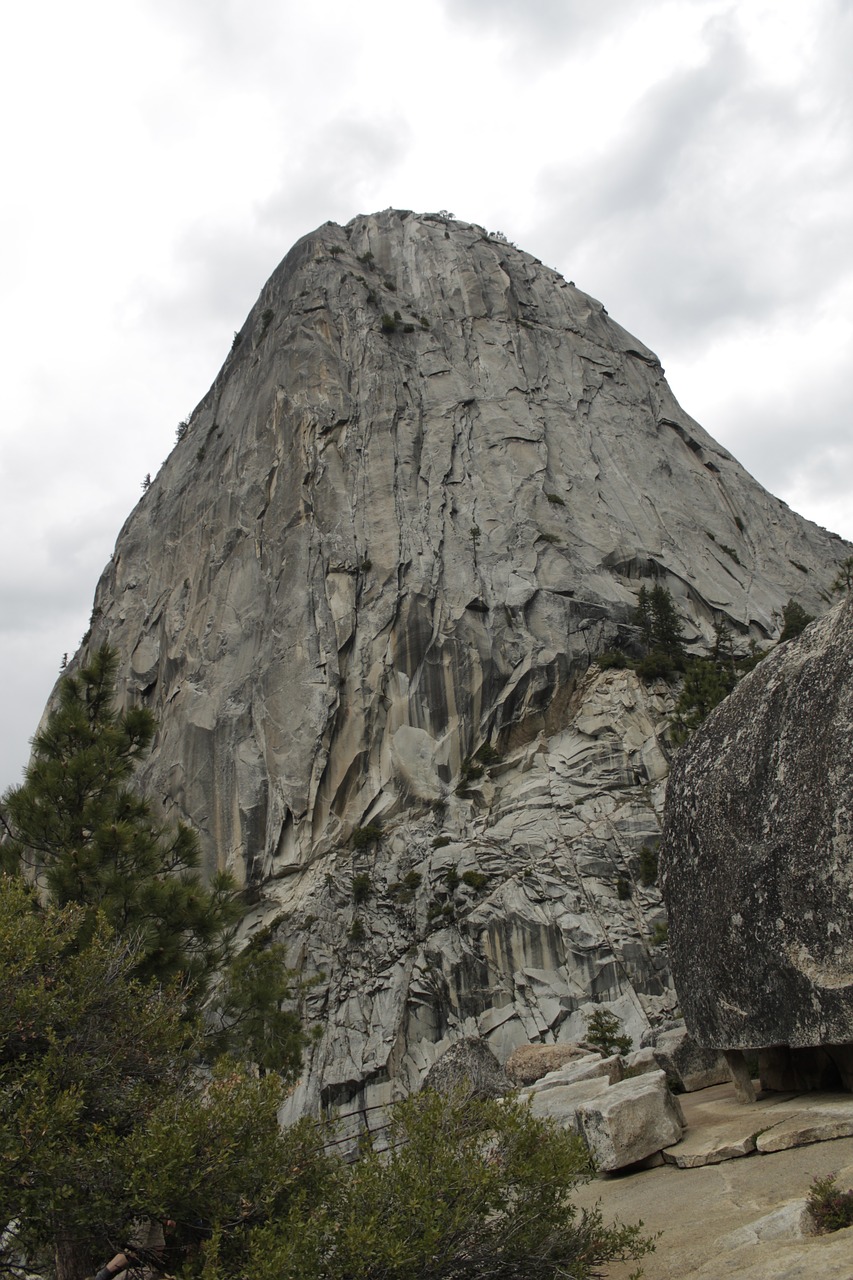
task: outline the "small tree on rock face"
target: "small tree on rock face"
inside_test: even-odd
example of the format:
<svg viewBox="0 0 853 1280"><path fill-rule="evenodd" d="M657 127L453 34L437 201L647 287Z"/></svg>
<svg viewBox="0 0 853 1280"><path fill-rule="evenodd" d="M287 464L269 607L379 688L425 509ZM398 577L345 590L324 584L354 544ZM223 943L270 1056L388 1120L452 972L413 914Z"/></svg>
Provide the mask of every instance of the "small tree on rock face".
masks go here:
<svg viewBox="0 0 853 1280"><path fill-rule="evenodd" d="M629 1052L633 1043L631 1037L619 1033L620 1023L614 1014L607 1010L598 1009L587 1019L586 1040L606 1054L623 1053Z"/></svg>
<svg viewBox="0 0 853 1280"><path fill-rule="evenodd" d="M59 684L58 704L33 742L33 755L23 784L7 791L0 804L0 821L4 830L2 857L6 870L26 869L56 905L79 904L84 908L83 938L92 934L99 911L118 932L139 937L138 976L167 979L179 973L198 984L225 955L227 930L239 914L230 875L219 873L206 888L197 873L200 856L196 835L183 823L171 828L157 821L147 801L130 787L133 772L151 743L157 722L146 708L117 711L113 705L117 655L104 646L77 675L64 675Z"/></svg>
<svg viewBox="0 0 853 1280"><path fill-rule="evenodd" d="M665 677L675 671L683 670L685 661L683 626L670 592L658 583L649 592L645 586L640 588L635 616L636 625L640 628L647 651L646 655L637 665L638 674L647 678Z"/></svg>
<svg viewBox="0 0 853 1280"><path fill-rule="evenodd" d="M791 639L801 634L814 619L814 615L807 613L800 604L792 599L789 600L783 609L783 628L779 638L780 643Z"/></svg>
<svg viewBox="0 0 853 1280"><path fill-rule="evenodd" d="M298 974L286 966L286 948L280 944L264 945L267 939L261 936L232 960L225 973L214 1004L222 1027L213 1037L215 1049L256 1065L262 1075L274 1071L284 1080L293 1080L299 1073L303 1049L310 1043L310 1036L305 1032L296 1005L296 998L303 990Z"/></svg>
<svg viewBox="0 0 853 1280"><path fill-rule="evenodd" d="M848 556L838 564L838 572L832 584L831 588L833 592L842 592L849 596L853 593L853 556Z"/></svg>

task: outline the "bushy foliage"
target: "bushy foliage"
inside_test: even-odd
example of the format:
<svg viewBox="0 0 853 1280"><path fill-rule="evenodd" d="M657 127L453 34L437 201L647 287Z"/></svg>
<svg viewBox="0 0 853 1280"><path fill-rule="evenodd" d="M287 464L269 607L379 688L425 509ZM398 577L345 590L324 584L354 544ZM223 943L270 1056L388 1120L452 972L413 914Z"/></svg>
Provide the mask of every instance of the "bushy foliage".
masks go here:
<svg viewBox="0 0 853 1280"><path fill-rule="evenodd" d="M849 596L853 593L853 556L848 556L839 563L837 574L831 586L832 592L842 592Z"/></svg>
<svg viewBox="0 0 853 1280"><path fill-rule="evenodd" d="M646 887L654 886L657 882L658 874L658 856L656 850L648 845L643 845L640 850L639 857L639 876L642 885Z"/></svg>
<svg viewBox="0 0 853 1280"><path fill-rule="evenodd" d="M228 1054L235 1059L256 1065L262 1073L275 1072L284 1080L294 1080L299 1073L303 1050L311 1040L304 1030L298 1007L303 989L298 973L286 965L286 947L261 936L233 959L225 970L210 1016L218 1019L218 1027L210 1038L213 1055Z"/></svg>
<svg viewBox="0 0 853 1280"><path fill-rule="evenodd" d="M667 674L683 669L685 659L683 633L683 627L670 592L657 582L650 592L644 586L640 588L635 616L636 624L640 628L647 651L647 658L657 671ZM638 673L645 674L638 663Z"/></svg>
<svg viewBox="0 0 853 1280"><path fill-rule="evenodd" d="M177 1223L174 1251L167 1260L169 1272L185 1276L209 1274L233 1277L244 1275L253 1229L296 1212L307 1212L308 1206L321 1199L332 1167L323 1150L324 1133L309 1119L282 1130L277 1116L284 1094L278 1076L255 1077L251 1072L223 1060L202 1088L197 1084L163 1100L126 1148L133 1197L152 1217L169 1217Z"/></svg>
<svg viewBox="0 0 853 1280"><path fill-rule="evenodd" d="M631 1037L620 1033L620 1023L614 1014L607 1010L598 1009L588 1018L585 1037L587 1042L597 1047L606 1054L623 1053L629 1052L633 1043Z"/></svg>
<svg viewBox="0 0 853 1280"><path fill-rule="evenodd" d="M789 599L783 610L783 628L779 638L780 643L791 639L801 634L814 619L814 615L809 614L800 604L793 599Z"/></svg>
<svg viewBox="0 0 853 1280"><path fill-rule="evenodd" d="M137 1207L124 1173L124 1147L161 1101L179 1090L189 1071L184 995L178 988L139 982L135 940L118 939L102 915L87 947L78 946L85 909L77 905L41 908L21 878L3 877L0 887L0 966L5 977L0 992L0 1210L4 1223L16 1222L14 1237L5 1244L38 1264L51 1249L92 1262L126 1231Z"/></svg>
<svg viewBox="0 0 853 1280"><path fill-rule="evenodd" d="M588 1157L577 1136L532 1116L528 1108L512 1100L480 1101L425 1092L395 1106L384 1143L366 1146L355 1165L336 1164L322 1195L311 1206L296 1204L288 1215L252 1233L247 1273L257 1280L448 1280L465 1276L467 1280L587 1278L600 1274L600 1268L612 1259L639 1257L650 1248L637 1227L605 1227L598 1210L579 1210L571 1203L571 1188L590 1175Z"/></svg>
<svg viewBox="0 0 853 1280"><path fill-rule="evenodd" d="M221 872L205 887L197 871L201 855L195 833L183 823L172 827L157 820L147 800L131 787L132 775L153 739L157 721L147 709L134 706L121 713L113 707L117 654L105 645L77 675L64 675L59 684L58 703L33 741L33 755L22 784L3 795L0 816L5 833L1 853L6 871L26 870L58 906L81 905L81 941L92 936L99 913L122 935L133 935L137 945L137 977L168 979L178 974L199 984L222 961L226 951L227 931L238 915L232 879Z"/></svg>
<svg viewBox="0 0 853 1280"><path fill-rule="evenodd" d="M853 1190L841 1191L837 1184L837 1175L829 1174L822 1178L816 1177L812 1182L807 1200L807 1207L818 1231L822 1233L827 1233L853 1226Z"/></svg>
<svg viewBox="0 0 853 1280"><path fill-rule="evenodd" d="M351 842L354 849L361 850L368 848L377 842L382 838L382 829L376 824L368 824L368 825L354 828L351 837Z"/></svg>

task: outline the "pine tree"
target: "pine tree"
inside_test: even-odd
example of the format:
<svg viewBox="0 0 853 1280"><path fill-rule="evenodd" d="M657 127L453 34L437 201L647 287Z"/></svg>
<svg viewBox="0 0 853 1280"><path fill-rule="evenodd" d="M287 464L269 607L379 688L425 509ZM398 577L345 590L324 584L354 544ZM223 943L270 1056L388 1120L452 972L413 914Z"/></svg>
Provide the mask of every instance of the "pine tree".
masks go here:
<svg viewBox="0 0 853 1280"><path fill-rule="evenodd" d="M132 788L133 773L149 747L157 725L149 710L137 707L121 712L113 707L117 654L104 646L77 675L64 675L59 684L58 703L33 741L33 753L23 784L7 791L0 804L0 820L4 829L3 866L10 871L24 870L58 907L74 903L86 908L80 940L91 937L100 911L119 934L138 936L141 945L137 965L138 977L167 980L179 974L199 987L225 955L228 929L238 914L232 879L221 872L205 887L198 872L200 853L196 835L183 823L172 827L157 820L147 800Z"/></svg>
<svg viewBox="0 0 853 1280"><path fill-rule="evenodd" d="M655 584L650 593L644 586L640 588L635 616L635 621L641 632L647 652L637 665L638 674L645 679L667 678L675 671L683 671L685 662L683 626L670 592L659 584Z"/></svg>
<svg viewBox="0 0 853 1280"><path fill-rule="evenodd" d="M783 609L783 628L779 638L779 643L798 637L814 619L814 615L809 614L797 601L790 599Z"/></svg>

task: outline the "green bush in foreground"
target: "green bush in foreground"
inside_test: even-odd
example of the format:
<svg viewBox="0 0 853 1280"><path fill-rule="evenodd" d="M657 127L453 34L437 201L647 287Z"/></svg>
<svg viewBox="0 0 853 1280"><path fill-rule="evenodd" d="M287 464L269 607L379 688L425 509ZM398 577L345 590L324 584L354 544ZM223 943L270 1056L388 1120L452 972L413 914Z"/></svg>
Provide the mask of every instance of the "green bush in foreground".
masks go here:
<svg viewBox="0 0 853 1280"><path fill-rule="evenodd" d="M813 1180L807 1200L807 1207L813 1219L818 1232L827 1233L853 1226L853 1190L842 1191L838 1188L836 1174L829 1174L823 1178L817 1177Z"/></svg>
<svg viewBox="0 0 853 1280"><path fill-rule="evenodd" d="M570 1202L573 1187L590 1176L588 1156L578 1137L532 1116L527 1107L513 1100L479 1101L425 1092L395 1106L383 1151L369 1146L354 1165L335 1163L321 1196L311 1204L294 1204L287 1216L253 1232L246 1273L256 1280L487 1280L588 1280L601 1274L601 1267L616 1259L639 1259L653 1247L636 1226L605 1226L598 1210L580 1210ZM212 1247L209 1251L209 1277L225 1278Z"/></svg>

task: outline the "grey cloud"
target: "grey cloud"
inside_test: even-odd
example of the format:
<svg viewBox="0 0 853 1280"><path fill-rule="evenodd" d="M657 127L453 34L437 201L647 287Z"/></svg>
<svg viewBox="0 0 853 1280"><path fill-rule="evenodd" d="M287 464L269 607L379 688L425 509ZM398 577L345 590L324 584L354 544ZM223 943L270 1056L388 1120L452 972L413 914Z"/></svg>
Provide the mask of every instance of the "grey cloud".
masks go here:
<svg viewBox="0 0 853 1280"><path fill-rule="evenodd" d="M512 57L524 61L532 57L549 60L562 56L566 50L583 40L587 45L599 38L605 38L625 15L634 15L637 11L636 0L555 0L529 0L521 5L515 0L441 0L447 17L479 32L504 34L512 39ZM646 0L646 9L661 7L653 0ZM696 0L701 4L710 0Z"/></svg>
<svg viewBox="0 0 853 1280"><path fill-rule="evenodd" d="M813 120L795 96L753 83L749 62L730 31L717 24L705 66L673 76L650 92L630 119L619 143L603 158L581 164L569 160L539 174L539 207L549 210L530 237L546 245L545 252L614 310L619 299L621 321L655 347L699 348L718 327L801 304L804 288L830 287L849 258L849 222L852 205L850 141L839 141L833 169L811 152Z"/></svg>
<svg viewBox="0 0 853 1280"><path fill-rule="evenodd" d="M262 228L290 228L291 242L330 218L345 221L359 213L372 211L378 193L404 157L410 136L408 125L399 118L363 118L344 116L322 125L303 146L301 153L287 166L278 190L258 208L258 222Z"/></svg>

